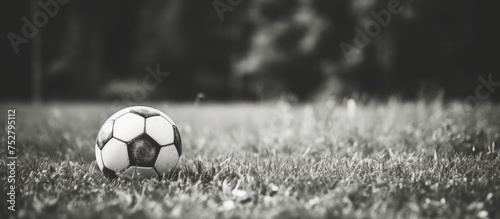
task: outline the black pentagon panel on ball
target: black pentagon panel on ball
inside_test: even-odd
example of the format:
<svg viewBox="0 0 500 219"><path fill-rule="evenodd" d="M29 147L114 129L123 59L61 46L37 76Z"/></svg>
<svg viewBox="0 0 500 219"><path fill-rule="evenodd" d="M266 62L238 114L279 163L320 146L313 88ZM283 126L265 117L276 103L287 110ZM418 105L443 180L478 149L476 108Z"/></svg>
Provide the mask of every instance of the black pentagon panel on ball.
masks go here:
<svg viewBox="0 0 500 219"><path fill-rule="evenodd" d="M158 111L152 108L141 106L135 106L130 108L130 112L133 113L137 114L145 118L151 117L154 116L158 116L160 115Z"/></svg>
<svg viewBox="0 0 500 219"><path fill-rule="evenodd" d="M147 134L142 134L137 138L128 143L128 151L130 158L130 164L133 166L149 167L153 167L158 156L160 149L160 145Z"/></svg>
<svg viewBox="0 0 500 219"><path fill-rule="evenodd" d="M107 120L103 125L100 130L97 137L96 144L98 145L99 149L102 149L107 142L112 138L113 134L113 128L114 120Z"/></svg>
<svg viewBox="0 0 500 219"><path fill-rule="evenodd" d="M174 134L174 144L178 152L178 155L181 156L182 152L182 142L180 134L178 128L174 125L173 124Z"/></svg>

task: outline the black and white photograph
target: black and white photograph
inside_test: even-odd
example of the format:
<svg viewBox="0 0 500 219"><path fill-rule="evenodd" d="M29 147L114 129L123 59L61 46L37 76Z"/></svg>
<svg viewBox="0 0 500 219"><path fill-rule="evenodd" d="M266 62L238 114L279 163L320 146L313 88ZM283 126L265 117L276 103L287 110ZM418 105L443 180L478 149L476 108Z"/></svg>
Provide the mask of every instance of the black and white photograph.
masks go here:
<svg viewBox="0 0 500 219"><path fill-rule="evenodd" d="M165 218L182 219L245 219L428 218L500 219L500 1L369 0L137 0L20 0L4 2L0 10L0 170L0 218L133 219Z"/></svg>

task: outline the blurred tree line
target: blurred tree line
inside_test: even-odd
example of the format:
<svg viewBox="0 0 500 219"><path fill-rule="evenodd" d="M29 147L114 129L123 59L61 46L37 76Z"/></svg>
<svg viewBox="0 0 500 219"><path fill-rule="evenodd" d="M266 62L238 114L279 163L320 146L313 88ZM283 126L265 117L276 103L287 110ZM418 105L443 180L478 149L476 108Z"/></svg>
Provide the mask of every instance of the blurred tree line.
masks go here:
<svg viewBox="0 0 500 219"><path fill-rule="evenodd" d="M400 13L392 14L386 25L379 24L380 29L363 48L356 48L356 54L347 58L340 45L346 43L356 47L357 27L364 31L369 22L378 22L373 14L387 9L395 2L380 0L316 0L186 1L178 0L152 1L88 1L69 0L66 4L58 4L58 10L28 43L18 45L19 52L15 54L10 38L3 38L2 49L4 80L2 99L29 99L36 93L41 92L42 99L112 99L141 86L149 65L153 68L159 63L161 71L171 73L153 90L147 90L149 99L191 100L202 92L211 100L259 99L273 98L283 93L290 93L304 100L326 96L341 96L365 95L382 98L393 95L409 98L432 95L442 90L447 98L463 98L474 93L479 83L477 76L493 74L493 81L500 81L497 57L499 37L497 3L493 1L431 1L398 0ZM32 21L35 13L44 10L39 4L57 0L10 1L1 21L4 37L10 32L20 35L24 24L22 16ZM37 83L41 86L40 91L35 90Z"/></svg>

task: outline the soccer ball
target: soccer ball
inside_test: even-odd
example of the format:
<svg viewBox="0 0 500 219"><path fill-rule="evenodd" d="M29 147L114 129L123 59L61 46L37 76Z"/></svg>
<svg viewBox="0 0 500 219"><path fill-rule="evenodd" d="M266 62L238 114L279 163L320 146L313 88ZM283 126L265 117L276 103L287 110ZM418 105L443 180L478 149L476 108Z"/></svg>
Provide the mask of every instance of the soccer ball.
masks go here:
<svg viewBox="0 0 500 219"><path fill-rule="evenodd" d="M105 176L110 178L114 178L118 175L123 175L133 177L145 177L147 178L163 176L176 166L179 159L182 153L182 145L179 132L174 122L166 115L160 111L149 107L139 106L135 106L120 110L104 122L98 134L95 147L95 153L98 166Z"/></svg>

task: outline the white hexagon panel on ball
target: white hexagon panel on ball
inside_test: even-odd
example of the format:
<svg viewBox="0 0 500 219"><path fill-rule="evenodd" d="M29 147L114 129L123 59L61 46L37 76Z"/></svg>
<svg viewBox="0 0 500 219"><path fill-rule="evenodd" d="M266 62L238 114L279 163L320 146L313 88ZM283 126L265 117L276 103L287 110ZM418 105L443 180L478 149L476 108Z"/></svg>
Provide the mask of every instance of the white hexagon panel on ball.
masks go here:
<svg viewBox="0 0 500 219"><path fill-rule="evenodd" d="M125 143L113 138L106 143L102 150L102 156L104 167L116 172L123 171L130 165L127 146L126 143Z"/></svg>
<svg viewBox="0 0 500 219"><path fill-rule="evenodd" d="M155 163L155 168L161 176L162 176L172 170L176 165L179 159L179 155L177 150L175 146L171 144L171 146L162 147L158 155L157 159Z"/></svg>
<svg viewBox="0 0 500 219"><path fill-rule="evenodd" d="M172 124L166 120L166 119L161 116L155 116L146 119L146 133L160 145L163 146L169 145L174 143L174 130Z"/></svg>
<svg viewBox="0 0 500 219"><path fill-rule="evenodd" d="M133 113L128 113L124 115L115 120L114 125L113 131L113 135L114 137L123 141L128 142L142 134L144 131L144 123L145 121L143 117Z"/></svg>

